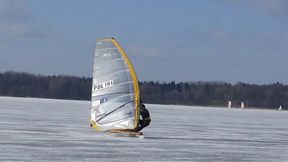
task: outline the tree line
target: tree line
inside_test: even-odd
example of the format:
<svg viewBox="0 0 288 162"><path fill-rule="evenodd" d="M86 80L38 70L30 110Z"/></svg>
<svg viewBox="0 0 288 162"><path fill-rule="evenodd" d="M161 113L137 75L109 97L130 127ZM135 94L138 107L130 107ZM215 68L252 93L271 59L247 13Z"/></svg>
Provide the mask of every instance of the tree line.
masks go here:
<svg viewBox="0 0 288 162"><path fill-rule="evenodd" d="M150 81L152 82L141 82L140 84L142 97L144 101L152 103L163 104L174 104L189 105L212 106L228 106L228 101L232 101L232 107L240 107L242 101L246 107L273 108L279 108L280 104L283 108L288 107L288 85L284 85L280 83L276 83L265 85L260 85L243 83L239 82L235 84L233 84L222 82L185 82L175 83L174 81L167 83L162 83L156 82Z"/></svg>
<svg viewBox="0 0 288 162"><path fill-rule="evenodd" d="M281 105L283 108L288 107L288 86L280 83L276 83L264 85L249 84L240 82L233 84L222 82L181 82L177 83L173 81L171 82L163 82L145 81L140 83L140 90L142 99L145 103L162 104L198 105L203 106L227 106L229 99L232 103L232 107L240 107L240 103L244 102L246 107L277 108ZM52 76L36 75L27 73L11 72L0 73L0 96L32 97L62 99L85 100L91 100L91 91L92 79L86 77L64 76L65 75Z"/></svg>
<svg viewBox="0 0 288 162"><path fill-rule="evenodd" d="M0 73L0 95L3 96L26 97L52 98L57 99L65 99L82 100L86 100L90 99L91 89L91 78L80 77L59 75L60 76L51 76L35 75L26 73L12 72L6 72L4 73Z"/></svg>

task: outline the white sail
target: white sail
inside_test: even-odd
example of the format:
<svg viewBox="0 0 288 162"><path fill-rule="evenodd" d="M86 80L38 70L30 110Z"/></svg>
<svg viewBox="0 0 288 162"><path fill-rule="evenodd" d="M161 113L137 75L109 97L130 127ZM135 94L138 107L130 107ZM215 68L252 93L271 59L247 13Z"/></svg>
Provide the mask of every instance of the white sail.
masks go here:
<svg viewBox="0 0 288 162"><path fill-rule="evenodd" d="M244 102L241 102L241 109L244 109L245 105L244 107Z"/></svg>
<svg viewBox="0 0 288 162"><path fill-rule="evenodd" d="M228 102L228 108L231 109L231 106L232 104L230 100Z"/></svg>
<svg viewBox="0 0 288 162"><path fill-rule="evenodd" d="M125 130L131 130L136 128L138 124L139 116L140 95L138 81L136 74L132 65L128 57L118 43L112 38L107 39L102 39L97 41L94 58L93 71L92 95L91 116L91 123L92 127L99 131L104 131L116 129Z"/></svg>

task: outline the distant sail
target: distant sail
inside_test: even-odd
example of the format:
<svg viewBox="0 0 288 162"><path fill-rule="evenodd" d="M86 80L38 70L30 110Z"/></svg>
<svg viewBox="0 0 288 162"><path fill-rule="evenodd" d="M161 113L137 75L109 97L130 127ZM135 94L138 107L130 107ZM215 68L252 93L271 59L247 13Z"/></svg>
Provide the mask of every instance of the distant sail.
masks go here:
<svg viewBox="0 0 288 162"><path fill-rule="evenodd" d="M230 100L228 102L228 108L231 109L231 106L232 104Z"/></svg>
<svg viewBox="0 0 288 162"><path fill-rule="evenodd" d="M244 107L244 102L241 102L241 109L244 109L245 105Z"/></svg>
<svg viewBox="0 0 288 162"><path fill-rule="evenodd" d="M94 58L93 71L92 95L91 116L91 126L99 131L104 131L116 129L125 130L133 130L137 127L139 118L140 97L140 93L138 81L137 76L134 69L132 64L127 55L113 37L108 39L102 39L97 41Z"/></svg>

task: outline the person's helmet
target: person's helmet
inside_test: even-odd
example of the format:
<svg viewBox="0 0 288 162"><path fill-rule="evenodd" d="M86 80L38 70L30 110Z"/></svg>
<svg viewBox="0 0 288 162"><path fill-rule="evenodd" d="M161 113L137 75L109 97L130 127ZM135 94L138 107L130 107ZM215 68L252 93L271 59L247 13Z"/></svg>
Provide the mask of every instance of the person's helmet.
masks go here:
<svg viewBox="0 0 288 162"><path fill-rule="evenodd" d="M145 105L144 104L140 104L140 109L142 112L145 108Z"/></svg>

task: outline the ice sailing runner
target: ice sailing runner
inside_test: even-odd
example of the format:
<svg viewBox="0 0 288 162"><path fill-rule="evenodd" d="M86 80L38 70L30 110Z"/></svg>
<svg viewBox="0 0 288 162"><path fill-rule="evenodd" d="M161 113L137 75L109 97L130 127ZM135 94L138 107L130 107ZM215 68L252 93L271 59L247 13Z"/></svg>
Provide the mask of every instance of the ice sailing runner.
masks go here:
<svg viewBox="0 0 288 162"><path fill-rule="evenodd" d="M91 111L90 126L94 128L98 131L103 131L117 133L126 133L137 136L144 134L140 130L149 125L150 121L150 115L141 100L138 79L132 64L127 55L114 38L110 38L97 41L94 58L93 71L92 92L91 101L92 99Z"/></svg>

